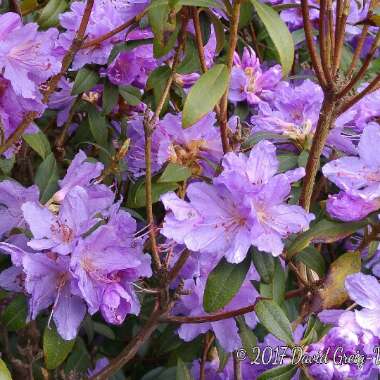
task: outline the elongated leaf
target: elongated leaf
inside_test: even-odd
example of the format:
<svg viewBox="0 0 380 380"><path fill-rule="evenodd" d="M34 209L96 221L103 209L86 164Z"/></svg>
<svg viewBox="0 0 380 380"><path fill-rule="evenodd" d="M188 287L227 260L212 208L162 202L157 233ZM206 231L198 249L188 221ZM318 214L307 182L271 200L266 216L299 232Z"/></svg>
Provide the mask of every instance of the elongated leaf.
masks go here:
<svg viewBox="0 0 380 380"><path fill-rule="evenodd" d="M128 195L127 207L132 208L138 208L146 206L146 200L145 181L141 180L130 187ZM161 195L167 192L176 190L178 188L178 184L169 182L165 183L158 183L152 182L152 197L153 203L158 202Z"/></svg>
<svg viewBox="0 0 380 380"><path fill-rule="evenodd" d="M64 368L66 373L68 373L71 371L75 371L76 373L83 374L87 373L87 371L91 366L91 358L89 353L82 338L77 337L76 342L74 348L68 357L67 361Z"/></svg>
<svg viewBox="0 0 380 380"><path fill-rule="evenodd" d="M117 103L119 94L119 90L117 86L113 85L110 81L106 81L104 86L103 101L103 110L105 114L107 114L111 112Z"/></svg>
<svg viewBox="0 0 380 380"><path fill-rule="evenodd" d="M0 360L0 380L12 380L12 377L10 372L7 366L3 360L1 358Z"/></svg>
<svg viewBox="0 0 380 380"><path fill-rule="evenodd" d="M223 258L208 276L204 293L203 304L204 309L206 312L211 313L219 310L229 303L239 290L245 278L250 266L250 255L247 255L246 259L242 262L238 264L233 264L229 263Z"/></svg>
<svg viewBox="0 0 380 380"><path fill-rule="evenodd" d="M348 275L359 272L361 268L361 260L359 252L347 252L341 256L331 264L329 271L323 285L321 292L319 293L321 300L323 309L326 309L334 307L338 307L346 301L348 297L345 287L345 280Z"/></svg>
<svg viewBox="0 0 380 380"><path fill-rule="evenodd" d="M157 181L157 183L179 182L187 180L191 175L191 171L188 167L172 163L169 163L166 167L164 171Z"/></svg>
<svg viewBox="0 0 380 380"><path fill-rule="evenodd" d="M12 301L5 309L1 317L1 321L3 325L7 330L12 331L16 331L21 329L26 326L27 311L27 303L26 298L22 295L17 295Z"/></svg>
<svg viewBox="0 0 380 380"><path fill-rule="evenodd" d="M161 66L154 70L150 75L147 81L146 90L153 90L154 99L155 105L154 109L159 102L163 94L166 85L169 78L171 74L171 69L167 66ZM168 104L168 99L166 99L165 105L163 108L163 112Z"/></svg>
<svg viewBox="0 0 380 380"><path fill-rule="evenodd" d="M176 7L175 10L177 11L183 6L196 6L208 8L221 8L223 7L222 3L215 0L179 0L174 2ZM152 2L148 8L149 10L152 9L165 5L169 5L169 1L172 1L170 0L156 0Z"/></svg>
<svg viewBox="0 0 380 380"><path fill-rule="evenodd" d="M72 95L78 95L84 92L91 90L97 83L99 79L99 75L94 71L85 67L78 71L78 72L76 76L72 91Z"/></svg>
<svg viewBox="0 0 380 380"><path fill-rule="evenodd" d="M287 253L289 259L309 246L309 244L313 242L320 243L331 243L342 239L350 235L364 227L368 224L368 220L366 220L355 222L344 223L331 221L324 219L314 224L308 231L298 236L289 247Z"/></svg>
<svg viewBox="0 0 380 380"><path fill-rule="evenodd" d="M255 335L252 330L248 327L243 316L240 316L236 318L239 328L239 333L242 343L243 347L245 350L249 358L253 361L257 359L253 349L257 344L257 339Z"/></svg>
<svg viewBox="0 0 380 380"><path fill-rule="evenodd" d="M287 344L291 344L293 341L292 332L290 323L282 309L274 302L269 300L262 300L257 303L255 310L256 314L260 321L268 331L281 340Z"/></svg>
<svg viewBox="0 0 380 380"><path fill-rule="evenodd" d="M322 256L318 251L317 249L312 246L310 246L306 248L301 252L295 256L295 260L304 263L305 265L313 270L321 277L324 275L325 271L325 262Z"/></svg>
<svg viewBox="0 0 380 380"><path fill-rule="evenodd" d="M37 170L35 177L35 182L38 186L40 191L40 199L41 203L46 203L58 189L58 178L59 180L58 166L53 153L50 153L46 158L40 165Z"/></svg>
<svg viewBox="0 0 380 380"><path fill-rule="evenodd" d="M264 372L259 376L258 376L257 380L288 380L292 379L294 375L298 368L297 366L293 365L289 364L291 365L282 366L273 368Z"/></svg>
<svg viewBox="0 0 380 380"><path fill-rule="evenodd" d="M260 280L265 283L270 284L272 281L274 273L274 259L272 255L267 253L262 252L253 247L251 247L250 251L254 265L256 269L260 276Z"/></svg>
<svg viewBox="0 0 380 380"><path fill-rule="evenodd" d="M228 85L228 79L229 79L227 66L222 64L218 64L213 66L210 70L203 74L192 87L186 99L183 111L183 115L182 124L184 128L190 127L198 121L214 108L227 89Z"/></svg>
<svg viewBox="0 0 380 380"><path fill-rule="evenodd" d="M177 367L176 376L176 380L193 380L193 378L189 370L186 365L181 358L178 358L177 361Z"/></svg>
<svg viewBox="0 0 380 380"><path fill-rule="evenodd" d="M44 8L43 8L37 21L39 25L43 28L47 28L59 25L59 15L67 8L67 4L66 0L50 0Z"/></svg>
<svg viewBox="0 0 380 380"><path fill-rule="evenodd" d="M135 87L128 85L126 86L119 86L119 92L120 94L128 104L132 106L136 106L140 104L141 102L141 94L140 90Z"/></svg>
<svg viewBox="0 0 380 380"><path fill-rule="evenodd" d="M279 15L279 14L268 5L263 3L258 0L250 0L254 7L260 19L263 23L277 51L283 71L283 76L287 76L292 67L294 59L294 44L292 36L288 28Z"/></svg>
<svg viewBox="0 0 380 380"><path fill-rule="evenodd" d="M50 328L47 326L45 329L43 337L43 349L46 367L48 369L54 369L64 362L66 358L73 348L75 343L75 339L68 341L61 338L56 329L54 325Z"/></svg>
<svg viewBox="0 0 380 380"><path fill-rule="evenodd" d="M50 144L45 134L40 131L39 132L32 134L26 134L22 136L24 140L34 151L38 153L41 158L44 159L51 153L51 149Z"/></svg>
<svg viewBox="0 0 380 380"><path fill-rule="evenodd" d="M91 107L88 113L89 123L91 132L96 142L103 147L106 146L108 137L108 124L105 116L100 113L95 107Z"/></svg>

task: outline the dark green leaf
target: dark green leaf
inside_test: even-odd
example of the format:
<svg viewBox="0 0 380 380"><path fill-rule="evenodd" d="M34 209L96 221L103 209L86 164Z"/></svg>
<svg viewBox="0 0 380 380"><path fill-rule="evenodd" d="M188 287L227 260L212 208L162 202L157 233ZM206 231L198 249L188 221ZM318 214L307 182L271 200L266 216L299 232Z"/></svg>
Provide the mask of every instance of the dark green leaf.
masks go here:
<svg viewBox="0 0 380 380"><path fill-rule="evenodd" d="M325 272L325 262L322 256L317 249L312 246L309 246L295 256L295 260L303 263L308 267L315 271L322 278Z"/></svg>
<svg viewBox="0 0 380 380"><path fill-rule="evenodd" d="M91 358L89 353L82 338L77 337L75 345L72 351L68 357L67 361L64 368L66 373L73 371L80 374L85 374L91 366Z"/></svg>
<svg viewBox="0 0 380 380"><path fill-rule="evenodd" d="M22 136L24 140L34 151L38 153L41 158L44 159L51 153L51 149L49 141L45 135L45 134L40 131L39 132L32 134L26 134Z"/></svg>
<svg viewBox="0 0 380 380"><path fill-rule="evenodd" d="M40 165L37 170L35 177L35 182L38 186L40 191L40 199L41 203L46 203L53 195L58 189L58 178L59 180L58 166L53 153L50 153Z"/></svg>
<svg viewBox="0 0 380 380"><path fill-rule="evenodd" d="M97 84L99 79L99 75L94 71L85 67L78 71L78 72L76 76L72 91L72 95L78 95L85 92L90 90Z"/></svg>
<svg viewBox="0 0 380 380"><path fill-rule="evenodd" d="M136 106L140 104L141 102L141 94L140 90L133 86L129 85L125 86L119 86L119 92L120 94L128 104L132 106Z"/></svg>
<svg viewBox="0 0 380 380"><path fill-rule="evenodd" d="M265 283L270 284L272 281L274 273L274 259L272 255L267 253L262 252L253 247L250 248L252 259L256 269L260 276L260 280Z"/></svg>
<svg viewBox="0 0 380 380"><path fill-rule="evenodd" d="M4 158L0 158L0 168L1 172L5 175L9 175L10 174L15 163L15 156L13 155L12 157L8 159Z"/></svg>
<svg viewBox="0 0 380 380"><path fill-rule="evenodd" d="M150 75L147 81L146 88L148 90L153 90L154 99L155 103L154 110L159 103L162 96L168 80L171 74L171 69L167 66L161 66L153 71ZM167 98L163 110L164 111L168 103L168 99Z"/></svg>
<svg viewBox="0 0 380 380"><path fill-rule="evenodd" d="M223 371L223 370L227 364L230 357L230 353L226 352L217 340L216 342L216 347L218 355L219 361L219 366L218 371Z"/></svg>
<svg viewBox="0 0 380 380"><path fill-rule="evenodd" d="M99 145L104 147L107 145L108 135L108 123L105 116L96 109L96 107L91 107L88 113L89 124L91 132L95 140Z"/></svg>
<svg viewBox="0 0 380 380"><path fill-rule="evenodd" d="M116 338L114 331L108 326L104 324L97 322L93 322L93 328L96 333L105 337L112 340L115 340Z"/></svg>
<svg viewBox="0 0 380 380"><path fill-rule="evenodd" d="M257 303L255 310L257 316L263 326L271 333L279 339L288 344L292 344L293 340L292 331L290 323L282 309L274 302L270 300L262 300Z"/></svg>
<svg viewBox="0 0 380 380"><path fill-rule="evenodd" d="M12 331L16 331L21 329L26 326L27 311L27 302L26 298L22 295L17 295L5 309L2 314L1 320L3 325L7 330Z"/></svg>
<svg viewBox="0 0 380 380"><path fill-rule="evenodd" d="M243 316L238 316L236 318L239 328L239 333L242 343L242 345L246 352L249 358L253 361L257 360L256 355L253 351L253 346L254 348L257 344L257 339L253 332L247 325Z"/></svg>
<svg viewBox="0 0 380 380"><path fill-rule="evenodd" d="M227 66L222 64L218 64L213 66L210 70L203 74L197 81L190 90L185 102L183 113L182 125L185 128L189 127L193 125L214 108L227 89L229 76Z"/></svg>
<svg viewBox="0 0 380 380"><path fill-rule="evenodd" d="M368 220L366 220L355 222L344 223L331 221L323 219L311 226L311 228L297 237L289 247L287 251L287 256L289 260L296 254L302 251L313 242L318 243L331 243L342 239L350 235L364 227L368 224Z"/></svg>
<svg viewBox="0 0 380 380"><path fill-rule="evenodd" d="M279 154L277 157L279 161L279 172L285 172L289 170L294 169L298 166L298 159L297 155L289 153L290 154Z"/></svg>
<svg viewBox="0 0 380 380"><path fill-rule="evenodd" d="M292 379L294 375L298 368L297 366L289 364L291 365L276 367L266 371L259 376L258 376L257 380L288 380Z"/></svg>
<svg viewBox="0 0 380 380"><path fill-rule="evenodd" d="M164 171L161 175L157 181L157 183L165 183L172 182L170 183L186 181L191 175L191 171L188 167L177 164L171 163L169 163L166 167Z"/></svg>
<svg viewBox="0 0 380 380"><path fill-rule="evenodd" d="M260 19L263 23L277 51L283 72L283 76L287 76L292 67L294 59L294 44L291 33L286 25L280 17L279 14L268 5L260 2L259 0L250 0L252 3Z"/></svg>
<svg viewBox="0 0 380 380"><path fill-rule="evenodd" d="M177 361L177 367L176 376L176 380L193 380L193 378L191 375L189 370L186 365L181 358L178 358Z"/></svg>
<svg viewBox="0 0 380 380"><path fill-rule="evenodd" d="M198 54L197 49L195 43L193 39L188 38L186 44L185 55L182 61L177 68L176 72L180 74L184 74L193 73L199 71L200 71L200 63Z"/></svg>
<svg viewBox="0 0 380 380"><path fill-rule="evenodd" d="M118 102L119 91L118 87L114 85L109 81L108 80L105 82L102 102L103 100L103 112L106 114L110 113Z"/></svg>
<svg viewBox="0 0 380 380"><path fill-rule="evenodd" d="M232 264L227 262L225 258L222 259L208 276L204 293L203 304L204 310L209 313L215 312L221 309L230 302L239 290L244 280L249 269L251 259L249 254L245 260L238 264Z"/></svg>
<svg viewBox="0 0 380 380"><path fill-rule="evenodd" d="M75 343L75 339L67 341L63 339L58 333L54 325L49 328L48 325L45 329L43 337L43 349L46 367L48 369L54 369L64 362L66 358L72 350Z"/></svg>

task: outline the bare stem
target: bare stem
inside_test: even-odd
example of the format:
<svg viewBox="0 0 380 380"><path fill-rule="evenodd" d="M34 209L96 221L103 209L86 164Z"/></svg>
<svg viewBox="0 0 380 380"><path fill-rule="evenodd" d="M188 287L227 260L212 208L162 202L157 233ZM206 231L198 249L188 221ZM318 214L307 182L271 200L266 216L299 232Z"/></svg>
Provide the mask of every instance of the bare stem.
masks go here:
<svg viewBox="0 0 380 380"><path fill-rule="evenodd" d="M235 0L233 3L233 9L230 21L230 31L229 46L227 58L227 65L229 76L228 82L230 83L231 72L233 64L233 60L237 42L238 36L238 26L240 15L240 10L241 0ZM224 153L231 151L231 149L228 137L228 128L227 121L228 117L227 112L228 102L229 84L227 89L221 100L220 105L220 115L219 119L222 144Z"/></svg>
<svg viewBox="0 0 380 380"><path fill-rule="evenodd" d="M243 380L242 376L241 363L237 356L236 352L234 352L233 357L234 376L234 380Z"/></svg>

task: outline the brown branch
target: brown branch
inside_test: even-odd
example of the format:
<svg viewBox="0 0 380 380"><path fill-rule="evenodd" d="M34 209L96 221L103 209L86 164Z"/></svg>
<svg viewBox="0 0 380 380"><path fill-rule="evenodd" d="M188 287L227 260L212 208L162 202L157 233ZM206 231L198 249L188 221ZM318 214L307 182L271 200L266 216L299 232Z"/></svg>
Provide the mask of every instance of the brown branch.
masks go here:
<svg viewBox="0 0 380 380"><path fill-rule="evenodd" d="M238 38L238 27L240 16L240 10L241 0L234 0L233 5L233 11L230 20L230 30L229 47L227 56L228 80L228 84L227 89L221 100L220 105L220 115L219 120L221 137L224 154L232 150L228 138L228 117L227 113L228 101L229 88L231 76L231 72L233 64L233 60Z"/></svg>
<svg viewBox="0 0 380 380"><path fill-rule="evenodd" d="M19 14L22 18L22 12L20 6L18 2L18 0L10 0L10 2L9 6L10 10L14 12Z"/></svg>
<svg viewBox="0 0 380 380"><path fill-rule="evenodd" d="M47 104L50 96L56 89L59 81L65 74L70 66L75 55L81 46L87 27L94 3L94 0L88 0L84 12L79 28L69 50L65 55L62 61L62 66L60 72L56 75L52 77L48 83L47 89L44 91L43 103ZM9 137L5 143L0 146L0 155L10 148L13 144L17 142L28 127L39 115L36 111L30 111L24 115L23 119L13 134Z"/></svg>
<svg viewBox="0 0 380 380"><path fill-rule="evenodd" d="M175 264L173 268L169 274L169 281L171 281L175 279L178 275L185 264L190 255L191 252L187 249L185 249Z"/></svg>
<svg viewBox="0 0 380 380"><path fill-rule="evenodd" d="M142 18L143 18L147 11L146 9L134 17L116 28L101 36L89 41L85 43L81 46L81 49L86 49L92 47L97 47L103 42L117 34L121 32L130 26L134 24L138 24Z"/></svg>
<svg viewBox="0 0 380 380"><path fill-rule="evenodd" d="M355 69L359 59L368 33L369 27L369 25L364 25L358 40L357 45L354 52L352 60L347 72L347 77L351 77L352 74Z"/></svg>
<svg viewBox="0 0 380 380"><path fill-rule="evenodd" d="M207 361L208 354L210 350L211 346L214 341L215 337L209 332L205 335L204 341L204 345L200 366L200 373L199 380L207 380L205 376L206 376L205 371L205 365Z"/></svg>
<svg viewBox="0 0 380 380"><path fill-rule="evenodd" d="M330 56L331 54L331 44L327 43L330 37L329 33L330 29L330 24L327 20L327 0L321 0L320 5L319 31L319 40L321 60L322 68L327 81L328 86L333 86L333 80L331 74Z"/></svg>
<svg viewBox="0 0 380 380"><path fill-rule="evenodd" d="M207 70L207 66L205 58L203 41L200 22L199 15L199 10L193 6L192 11L192 15L195 33L196 47L197 45L198 54L202 70L205 73Z"/></svg>
<svg viewBox="0 0 380 380"><path fill-rule="evenodd" d="M257 303L264 298L257 298L254 304L238 309L230 311L223 312L215 314L211 314L199 316L192 316L188 317L184 316L169 316L161 319L162 322L178 323L183 324L190 324L194 323L196 324L210 322L214 322L246 314L250 312L254 311Z"/></svg>
<svg viewBox="0 0 380 380"><path fill-rule="evenodd" d="M234 352L233 357L234 379L235 380L243 380L242 375L241 365L241 361L239 360L237 355L236 352Z"/></svg>
<svg viewBox="0 0 380 380"><path fill-rule="evenodd" d="M367 95L378 89L380 84L380 74L378 74L370 83L367 87L358 94L352 97L338 109L337 116L338 116L345 112L355 104L358 102Z"/></svg>
<svg viewBox="0 0 380 380"><path fill-rule="evenodd" d="M337 12L337 20L335 34L335 45L333 61L333 76L335 76L340 66L343 49L345 36L345 29L347 20L349 13L349 3L345 0L344 0L344 5L342 8L342 0L339 0L338 3L342 9L339 9L339 16Z"/></svg>
<svg viewBox="0 0 380 380"><path fill-rule="evenodd" d="M307 211L309 211L315 183L316 176L319 168L320 158L328 136L331 127L335 119L335 99L333 94L326 92L320 113L312 145L306 167L306 174L304 178L302 192L301 191L300 202L301 206Z"/></svg>
<svg viewBox="0 0 380 380"><path fill-rule="evenodd" d="M346 96L362 78L365 74L367 70L370 65L371 61L375 54L379 43L380 41L380 31L378 31L369 51L361 67L344 89L341 92L339 96L342 97Z"/></svg>
<svg viewBox="0 0 380 380"><path fill-rule="evenodd" d="M309 7L308 0L301 0L301 7L304 25L305 36L312 63L313 68L315 72L319 82L322 88L326 88L327 84L326 80L321 63L320 57L318 56L316 48L314 44L313 37L312 27L309 15Z"/></svg>

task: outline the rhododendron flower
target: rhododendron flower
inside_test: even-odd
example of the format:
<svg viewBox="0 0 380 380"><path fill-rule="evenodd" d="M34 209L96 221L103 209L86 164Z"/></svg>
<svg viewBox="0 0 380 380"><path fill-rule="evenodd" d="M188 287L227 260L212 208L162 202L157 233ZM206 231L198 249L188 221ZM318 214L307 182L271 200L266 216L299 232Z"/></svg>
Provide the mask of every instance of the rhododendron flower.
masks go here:
<svg viewBox="0 0 380 380"><path fill-rule="evenodd" d="M274 145L267 141L262 141L252 149L249 158L231 153L227 154L223 161L224 172L213 181L213 185L202 183L193 183L188 186L187 195L189 202L180 199L173 193L167 193L161 198L168 213L165 218L162 231L163 235L176 241L193 251L200 251L208 253L218 252L226 257L229 262L236 263L241 262L245 257L249 248L253 244L261 250L271 253L276 256L280 255L284 249L282 239L294 233L306 230L314 216L305 212L301 207L284 203L291 190L290 184L291 180L300 179L299 175L290 174L289 178L284 174L275 175L278 165Z"/></svg>
<svg viewBox="0 0 380 380"><path fill-rule="evenodd" d="M380 208L380 162L377 147L380 142L380 125L371 122L364 130L361 136L358 147L359 157L343 157L328 163L322 168L323 174L344 191L336 195L329 197L327 204L327 210L332 216L345 221L362 219L370 213Z"/></svg>
<svg viewBox="0 0 380 380"><path fill-rule="evenodd" d="M271 96L277 85L280 82L282 75L281 65L277 65L264 72L261 68L260 62L252 48L246 48L245 46L243 53L242 60L236 52L234 54L234 64L231 75L231 84L229 94L229 100L236 102L245 100L250 104L255 104Z"/></svg>

